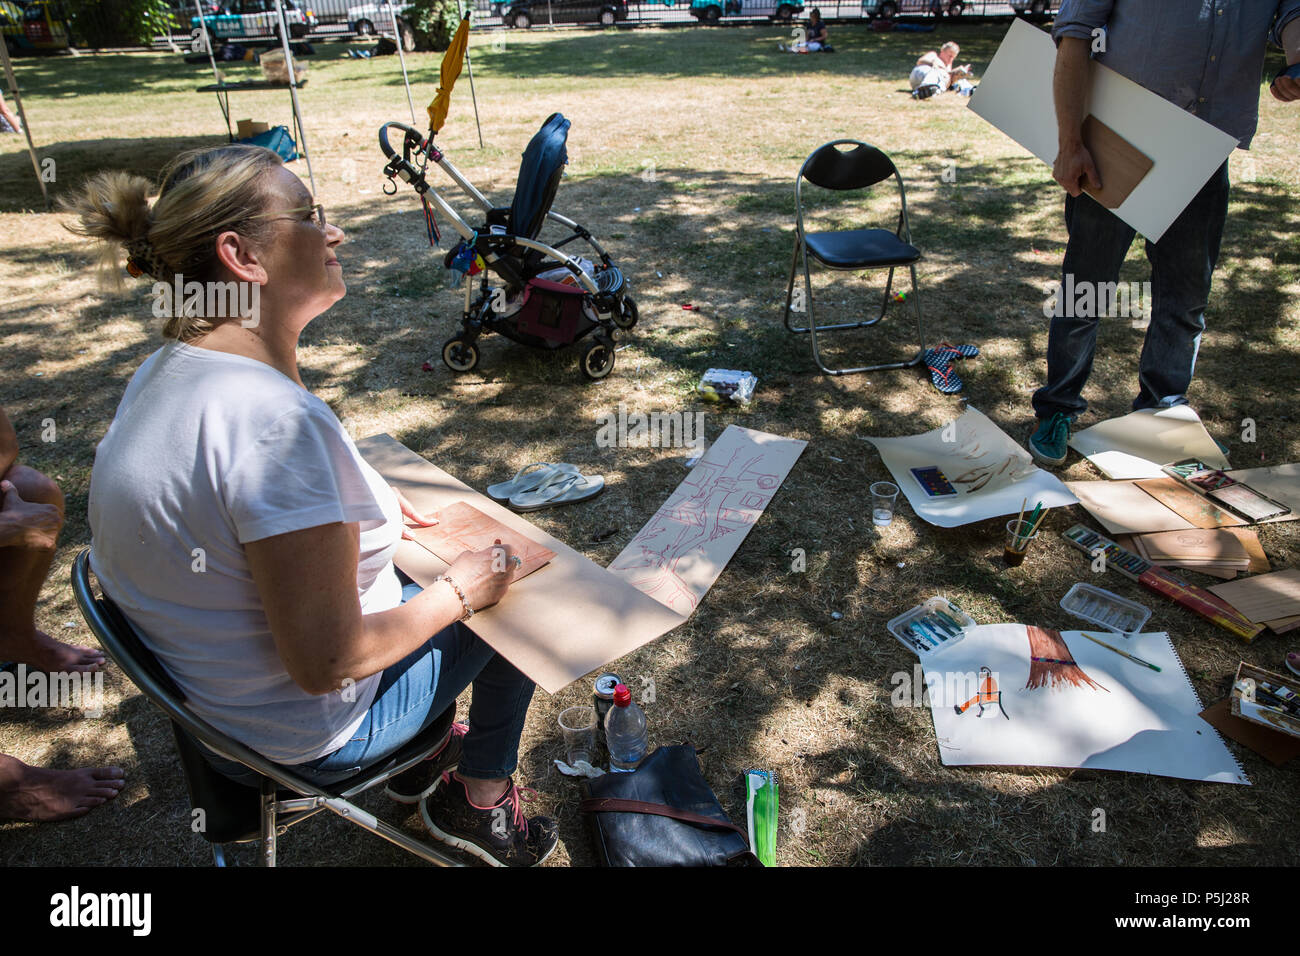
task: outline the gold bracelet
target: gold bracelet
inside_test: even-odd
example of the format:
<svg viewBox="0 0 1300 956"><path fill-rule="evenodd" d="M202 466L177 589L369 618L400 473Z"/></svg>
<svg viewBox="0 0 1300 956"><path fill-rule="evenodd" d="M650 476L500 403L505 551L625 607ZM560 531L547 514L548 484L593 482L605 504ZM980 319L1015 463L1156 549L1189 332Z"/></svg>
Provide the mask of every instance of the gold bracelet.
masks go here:
<svg viewBox="0 0 1300 956"><path fill-rule="evenodd" d="M473 616L475 611L471 606L462 588L448 575L445 574L440 576L437 580L445 581L452 587L462 604L464 612L462 616L459 620L465 620Z"/></svg>

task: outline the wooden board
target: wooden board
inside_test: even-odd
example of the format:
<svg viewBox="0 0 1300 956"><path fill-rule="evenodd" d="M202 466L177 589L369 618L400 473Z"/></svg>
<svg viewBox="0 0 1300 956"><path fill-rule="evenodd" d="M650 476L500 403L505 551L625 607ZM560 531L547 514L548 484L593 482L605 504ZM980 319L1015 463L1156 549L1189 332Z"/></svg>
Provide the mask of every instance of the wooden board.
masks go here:
<svg viewBox="0 0 1300 956"><path fill-rule="evenodd" d="M1081 132L1084 145L1092 156L1102 182L1102 188L1098 190L1087 188L1086 192L1108 209L1119 207L1153 167L1153 161L1123 137L1093 115L1088 115L1084 121Z"/></svg>
<svg viewBox="0 0 1300 956"><path fill-rule="evenodd" d="M458 501L443 508L429 517L436 517L440 523L430 527L408 526L407 530L418 543L445 562L451 565L463 552L484 550L499 544L509 546L513 554L521 559L522 563L511 575L512 584L549 563L556 553L501 523L464 501Z"/></svg>
<svg viewBox="0 0 1300 956"><path fill-rule="evenodd" d="M1208 565L1243 570L1248 570L1250 560L1244 546L1238 538L1223 529L1196 529L1140 535L1142 553L1155 563L1171 563L1185 566L1196 565Z"/></svg>
<svg viewBox="0 0 1300 956"><path fill-rule="evenodd" d="M1246 525L1244 520L1219 507L1172 477L1138 480L1135 485L1166 507L1196 527L1206 529Z"/></svg>

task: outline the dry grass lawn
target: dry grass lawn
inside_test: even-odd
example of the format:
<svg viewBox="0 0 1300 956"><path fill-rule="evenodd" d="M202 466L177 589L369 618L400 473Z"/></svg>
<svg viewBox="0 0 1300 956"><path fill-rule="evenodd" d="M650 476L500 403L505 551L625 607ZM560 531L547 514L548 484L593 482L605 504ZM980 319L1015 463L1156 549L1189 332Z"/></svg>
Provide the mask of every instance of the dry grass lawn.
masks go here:
<svg viewBox="0 0 1300 956"><path fill-rule="evenodd" d="M538 525L608 564L684 475L680 449L598 449L596 418L624 400L634 411L704 410L710 438L732 421L811 443L768 511L690 622L611 667L636 685L653 679L652 743L696 741L707 776L727 808L741 820L740 770L767 767L781 779L781 864L1280 864L1300 857L1293 814L1297 767L1277 768L1233 744L1255 787L1203 784L1136 775L1029 768L947 769L940 764L928 710L890 706L891 674L913 671L914 658L886 633L884 622L935 592L952 596L980 620L1069 626L1056 602L1088 566L1056 533L1086 517L1079 509L1051 514L1044 539L1022 569L1001 568L997 521L941 531L905 512L877 535L862 504L865 486L887 474L864 434L914 434L940 425L963 407L914 370L835 379L815 375L806 343L783 332L779 313L790 256L793 173L819 143L846 135L874 142L894 156L907 183L926 314L934 338L978 344L983 356L960 367L969 401L1022 441L1032 418L1028 398L1045 373L1044 290L1058 275L1064 237L1060 194L1046 169L948 95L917 104L904 94L906 69L938 36L876 35L857 25L836 27L836 56L794 57L776 53L781 28L510 34L474 37L474 70L485 148L478 149L468 81L458 85L443 145L474 183L505 201L527 138L556 109L572 119L569 172L555 206L602 237L634 283L642 317L609 380L585 385L571 353L548 357L489 338L479 370L456 378L436 358L459 313L410 191L384 196L375 131L384 120L409 120L396 60L348 61L343 43L321 44L302 97L320 200L349 236L341 254L350 294L306 331L299 354L305 380L359 436L386 431L479 489L534 460L569 461L606 476L610 490L590 505L538 514ZM72 557L89 543L85 503L94 449L132 372L159 343L140 283L111 294L95 282L91 252L44 211L17 136L0 142L0 400L16 423L25 461L58 478L68 497L69 523L38 614L41 627L67 640L90 640L67 585ZM1295 366L1300 353L1300 254L1297 250L1300 113L1263 96L1256 148L1233 158L1234 197L1191 401L1240 465L1300 460ZM189 828L188 805L165 721L111 666L102 719L55 711L4 712L0 751L53 767L113 762L127 769L128 786L116 803L67 825L0 825L0 856L9 864L205 864L208 848ZM41 154L56 159L59 194L102 167L154 172L178 148L224 141L214 97L193 91L210 77L171 54L21 60L17 68ZM1205 703L1224 697L1239 658L1276 669L1289 643L1267 633L1250 646L1114 574L1100 583L1153 607L1152 628L1168 629ZM590 681L533 701L518 775L560 821L563 846L553 865L592 863L575 786L552 770L558 711L588 698ZM338 820L317 817L281 843L283 864L401 864L409 858ZM1089 421L1125 413L1134 394L1142 333L1117 320L1103 325ZM708 366L752 369L761 381L756 402L744 411L697 403L691 389ZM895 305L883 331L847 340L839 356L907 352L908 314ZM870 308L859 276L821 281L819 302L849 314ZM260 91L234 95L235 116L287 122L287 96ZM1004 27L961 25L951 30L979 71L988 63ZM1267 525L1260 536L1276 568L1297 565L1300 524ZM417 108L433 96L438 57L411 56ZM405 814L378 794L362 804L394 821ZM1133 246L1124 278L1146 279L1140 243ZM1072 457L1066 478L1098 477L1088 463ZM855 210L834 203L826 219L849 222ZM1255 419L1258 441L1242 444L1241 421ZM807 571L790 572L793 548L807 551ZM1107 832L1091 832L1094 807L1107 811ZM42 421L55 419L57 442L41 442Z"/></svg>

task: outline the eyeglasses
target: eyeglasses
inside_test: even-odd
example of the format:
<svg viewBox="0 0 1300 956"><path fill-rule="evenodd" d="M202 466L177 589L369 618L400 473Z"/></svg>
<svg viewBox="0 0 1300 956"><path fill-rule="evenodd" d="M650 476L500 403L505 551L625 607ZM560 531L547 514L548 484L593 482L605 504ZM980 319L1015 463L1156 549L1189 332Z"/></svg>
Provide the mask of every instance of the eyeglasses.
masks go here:
<svg viewBox="0 0 1300 956"><path fill-rule="evenodd" d="M265 217L273 220L309 221L324 233L328 225L322 204L317 204L313 206L305 206L284 211L295 214L310 211L314 214L310 220L303 220L294 215L284 215Z"/></svg>

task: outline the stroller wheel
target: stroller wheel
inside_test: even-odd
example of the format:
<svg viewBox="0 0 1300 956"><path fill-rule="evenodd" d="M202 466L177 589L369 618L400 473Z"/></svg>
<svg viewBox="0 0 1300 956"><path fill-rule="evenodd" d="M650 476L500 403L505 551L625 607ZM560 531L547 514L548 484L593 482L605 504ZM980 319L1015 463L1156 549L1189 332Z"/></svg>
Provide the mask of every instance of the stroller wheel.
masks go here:
<svg viewBox="0 0 1300 956"><path fill-rule="evenodd" d="M624 330L630 329L636 325L639 315L637 306L633 298L626 295L621 301L618 309L612 312L611 318L615 326Z"/></svg>
<svg viewBox="0 0 1300 956"><path fill-rule="evenodd" d="M477 366L480 355L477 345L458 336L447 341L444 345L442 351L442 358L447 367L456 372L461 373L469 372Z"/></svg>
<svg viewBox="0 0 1300 956"><path fill-rule="evenodd" d="M615 353L613 347L594 339L585 349L581 355L580 364L583 375L590 380L600 380L608 376L613 370L615 363Z"/></svg>

